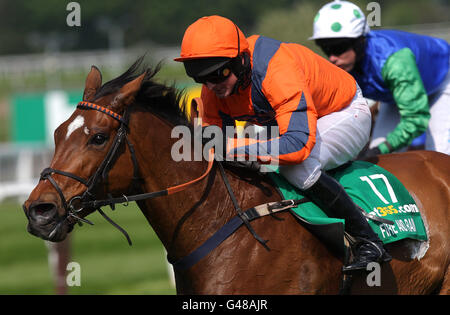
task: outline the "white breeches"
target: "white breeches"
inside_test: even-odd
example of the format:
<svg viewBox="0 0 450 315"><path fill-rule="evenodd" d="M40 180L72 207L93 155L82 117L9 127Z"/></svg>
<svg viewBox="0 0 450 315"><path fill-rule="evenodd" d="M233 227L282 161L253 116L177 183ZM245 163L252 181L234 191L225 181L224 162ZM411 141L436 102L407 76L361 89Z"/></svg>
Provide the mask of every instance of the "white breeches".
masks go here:
<svg viewBox="0 0 450 315"><path fill-rule="evenodd" d="M350 105L341 110L319 118L317 122L317 128L316 143L309 157L301 163L297 165L286 165L278 167L280 172L291 184L303 190L310 188L317 181L321 174L321 170L327 170L335 168L355 158L364 147L369 140L371 125L371 114L366 100L362 95L361 89L357 86L357 91L353 100Z"/></svg>

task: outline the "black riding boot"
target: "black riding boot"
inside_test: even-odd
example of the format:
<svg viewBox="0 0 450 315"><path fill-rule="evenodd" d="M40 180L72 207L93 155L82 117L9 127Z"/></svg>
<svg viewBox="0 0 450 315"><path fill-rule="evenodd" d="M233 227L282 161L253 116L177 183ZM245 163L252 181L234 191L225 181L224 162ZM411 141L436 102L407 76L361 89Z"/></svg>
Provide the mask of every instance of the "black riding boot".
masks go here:
<svg viewBox="0 0 450 315"><path fill-rule="evenodd" d="M329 216L345 219L345 231L358 240L353 249L355 256L352 262L343 268L344 272L366 269L367 265L371 262L386 262L392 259L390 255L385 250L382 242L369 225L360 208L353 201L348 195L340 184L333 178L324 172L322 172L321 176L315 184L308 189L303 191L305 195L325 212Z"/></svg>

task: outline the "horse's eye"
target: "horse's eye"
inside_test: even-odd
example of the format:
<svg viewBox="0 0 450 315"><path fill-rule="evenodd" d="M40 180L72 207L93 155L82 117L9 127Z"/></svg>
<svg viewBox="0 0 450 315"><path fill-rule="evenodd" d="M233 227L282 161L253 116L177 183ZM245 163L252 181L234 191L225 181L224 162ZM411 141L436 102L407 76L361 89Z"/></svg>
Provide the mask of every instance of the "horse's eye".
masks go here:
<svg viewBox="0 0 450 315"><path fill-rule="evenodd" d="M108 139L106 135L99 133L97 134L96 134L91 138L90 143L96 145L101 145L105 143L107 139Z"/></svg>

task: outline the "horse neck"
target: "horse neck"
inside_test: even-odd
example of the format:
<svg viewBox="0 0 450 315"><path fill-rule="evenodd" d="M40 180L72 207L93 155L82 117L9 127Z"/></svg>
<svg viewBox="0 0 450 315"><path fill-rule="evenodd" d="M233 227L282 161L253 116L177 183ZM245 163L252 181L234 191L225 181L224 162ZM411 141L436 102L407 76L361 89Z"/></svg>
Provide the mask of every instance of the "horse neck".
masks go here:
<svg viewBox="0 0 450 315"><path fill-rule="evenodd" d="M228 193L214 170L201 182L191 185L185 190L171 195L143 201L138 204L145 216L168 251L178 253L192 250L209 235L223 225L232 215L233 204L224 201L223 195ZM188 182L201 176L207 168L207 161L174 161L171 155L172 145L179 139L171 139L172 126L162 119L149 113L140 113L132 118L133 123L130 127L130 135L145 135L139 139L135 137L131 140L135 143L137 157L141 175L144 180L142 191L147 192L159 191L177 185ZM194 156L192 151L190 156Z"/></svg>

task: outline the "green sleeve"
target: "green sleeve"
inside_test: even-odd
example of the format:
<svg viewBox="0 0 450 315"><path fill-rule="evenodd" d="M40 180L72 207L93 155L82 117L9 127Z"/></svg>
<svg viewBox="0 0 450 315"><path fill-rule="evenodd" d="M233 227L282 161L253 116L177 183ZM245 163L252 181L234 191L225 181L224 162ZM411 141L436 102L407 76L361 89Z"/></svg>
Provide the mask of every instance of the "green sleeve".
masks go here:
<svg viewBox="0 0 450 315"><path fill-rule="evenodd" d="M385 63L382 70L382 78L389 89L392 93L400 114L400 122L393 131L388 134L386 139L391 147L391 151L385 143L379 146L381 153L388 153L408 145L412 142L413 139L421 134L426 130L430 117L428 97L425 89L415 60L415 56L409 48L405 48L398 51L389 57Z"/></svg>

